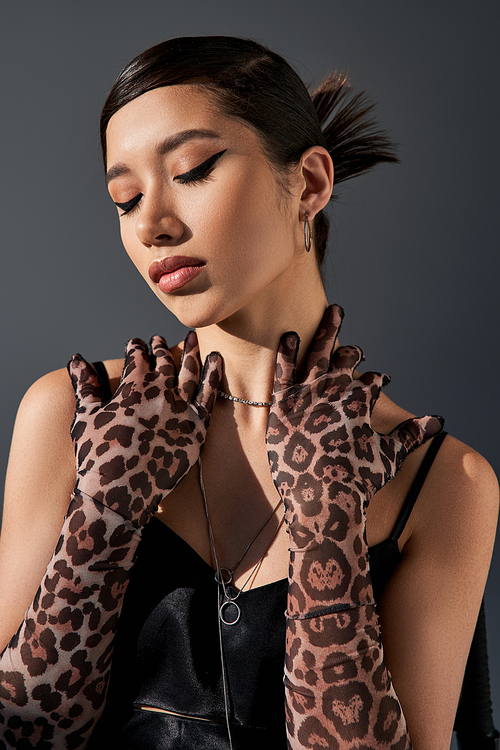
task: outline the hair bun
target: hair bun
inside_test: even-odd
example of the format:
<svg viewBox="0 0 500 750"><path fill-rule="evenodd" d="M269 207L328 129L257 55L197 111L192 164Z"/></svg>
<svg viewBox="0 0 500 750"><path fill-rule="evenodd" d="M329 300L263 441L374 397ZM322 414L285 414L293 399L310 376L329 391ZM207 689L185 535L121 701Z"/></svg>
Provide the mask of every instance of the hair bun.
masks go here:
<svg viewBox="0 0 500 750"><path fill-rule="evenodd" d="M335 72L327 76L311 95L335 169L335 182L339 183L369 170L381 163L398 163L396 154L397 146L390 139L386 131L381 128L373 114L376 106L368 97L365 91L353 93L348 77L344 74Z"/></svg>

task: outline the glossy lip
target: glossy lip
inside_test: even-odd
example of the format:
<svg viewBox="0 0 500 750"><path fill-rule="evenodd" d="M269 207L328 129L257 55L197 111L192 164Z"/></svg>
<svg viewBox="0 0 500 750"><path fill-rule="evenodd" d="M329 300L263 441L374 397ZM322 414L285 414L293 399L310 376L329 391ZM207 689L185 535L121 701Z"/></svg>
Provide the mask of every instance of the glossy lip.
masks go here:
<svg viewBox="0 0 500 750"><path fill-rule="evenodd" d="M186 256L170 256L161 260L152 262L148 270L149 276L152 281L157 284L163 275L172 273L182 268L197 266L195 267L205 266L204 260L197 258Z"/></svg>

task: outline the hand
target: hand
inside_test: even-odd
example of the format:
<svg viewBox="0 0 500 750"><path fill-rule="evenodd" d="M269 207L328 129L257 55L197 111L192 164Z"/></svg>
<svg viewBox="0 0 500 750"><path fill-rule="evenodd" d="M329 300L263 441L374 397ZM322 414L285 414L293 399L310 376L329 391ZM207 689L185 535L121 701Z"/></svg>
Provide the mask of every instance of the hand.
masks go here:
<svg viewBox="0 0 500 750"><path fill-rule="evenodd" d="M71 432L75 446L77 466L77 490L88 495L141 527L155 513L162 498L172 491L197 461L204 442L212 408L215 402L222 371L221 355L215 352L207 356L202 373L196 334L193 330L187 337L178 374L171 352L162 337L156 336L151 339L151 355L143 341L134 338L128 343L122 376L117 390L110 401L102 403L99 379L91 366L77 353L68 366L77 399L77 408Z"/></svg>
<svg viewBox="0 0 500 750"><path fill-rule="evenodd" d="M284 501L294 556L309 550L315 553L308 558L310 569L301 571L300 577L306 584L307 595L301 594L292 604L291 616L298 616L330 603L357 601L368 580L366 568L355 564L352 549L358 549L357 559L366 548L364 537L365 511L372 495L394 476L408 453L441 430L442 424L437 417L410 419L400 425L390 435L378 435L371 426L371 413L382 388L390 379L386 376L370 372L356 379L352 376L363 355L359 347L334 348L343 313L337 305L327 309L316 334L308 360L303 382L295 383L295 369L299 340L296 333L283 335L278 353L273 401L270 411L266 438L273 479Z"/></svg>
<svg viewBox="0 0 500 750"><path fill-rule="evenodd" d="M443 423L436 417L406 420L388 435L376 434L371 425L371 413L382 388L389 380L386 376L370 372L354 379L354 369L363 357L359 347L334 348L342 318L340 307L332 306L327 309L312 344L303 380L296 383L295 374L299 338L294 332L283 335L278 352L273 402L269 417L266 439L273 480L283 498L291 545L287 615L287 647L286 678L289 743L292 748L313 747L309 738L320 735L330 748L350 748L347 740L363 740L363 747L389 747L407 732L401 710L385 667L370 578L365 533L365 512L371 496L395 475L407 454L440 431ZM377 737L377 727L385 726L384 738Z"/></svg>

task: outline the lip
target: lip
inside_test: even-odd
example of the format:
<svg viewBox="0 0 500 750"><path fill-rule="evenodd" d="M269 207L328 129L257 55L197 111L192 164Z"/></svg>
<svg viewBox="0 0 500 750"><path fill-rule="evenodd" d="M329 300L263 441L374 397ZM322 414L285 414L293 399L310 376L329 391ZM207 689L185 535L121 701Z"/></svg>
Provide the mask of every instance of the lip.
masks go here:
<svg viewBox="0 0 500 750"><path fill-rule="evenodd" d="M174 291L182 287L194 278L202 271L205 266L205 262L198 258L187 256L168 256L166 258L153 262L148 269L149 276L154 283L158 284L161 291L166 293Z"/></svg>

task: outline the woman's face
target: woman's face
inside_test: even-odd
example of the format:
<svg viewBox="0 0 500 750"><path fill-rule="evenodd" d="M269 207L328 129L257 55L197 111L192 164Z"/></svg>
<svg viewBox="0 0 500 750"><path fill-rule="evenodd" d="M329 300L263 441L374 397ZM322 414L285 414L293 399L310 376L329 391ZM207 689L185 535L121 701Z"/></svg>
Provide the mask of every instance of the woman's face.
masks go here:
<svg viewBox="0 0 500 750"><path fill-rule="evenodd" d="M112 199L117 204L123 243L127 252L141 274L160 300L187 326L194 327L217 323L249 307L267 307L286 286L298 258L304 255L302 243L303 224L299 220L300 189L292 183L290 195L284 194L253 130L241 122L221 114L209 95L191 85L157 88L128 103L111 118L107 131L107 182Z"/></svg>

